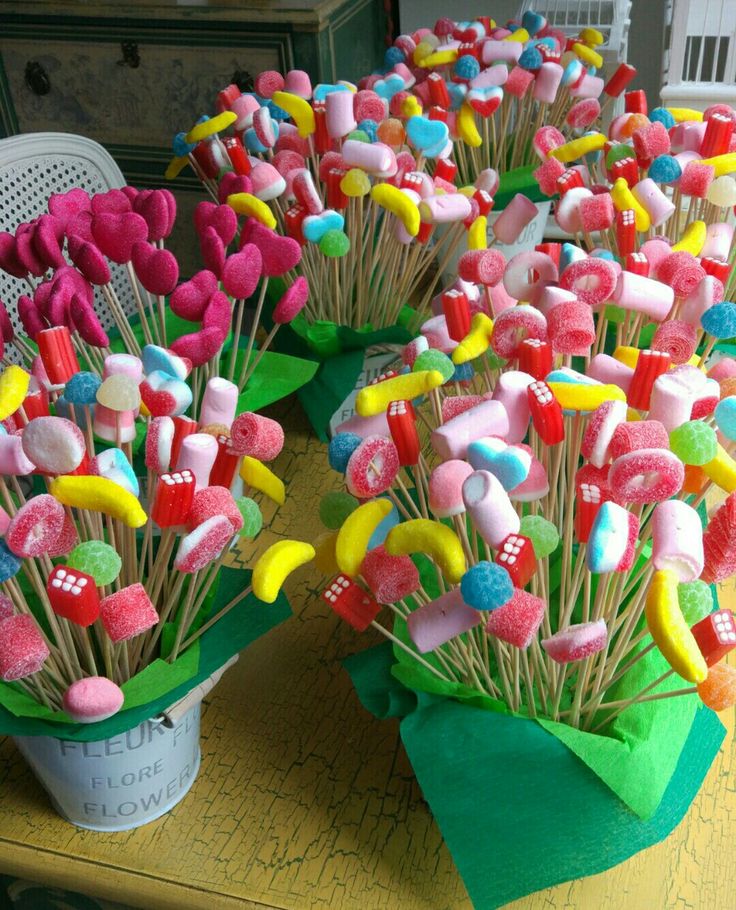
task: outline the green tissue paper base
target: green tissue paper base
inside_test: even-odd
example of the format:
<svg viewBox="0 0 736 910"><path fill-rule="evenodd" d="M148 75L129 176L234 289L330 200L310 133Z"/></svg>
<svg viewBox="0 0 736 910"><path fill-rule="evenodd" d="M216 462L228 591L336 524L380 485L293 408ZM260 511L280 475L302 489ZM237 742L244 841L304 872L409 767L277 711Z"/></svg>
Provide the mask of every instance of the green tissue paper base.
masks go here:
<svg viewBox="0 0 736 910"><path fill-rule="evenodd" d="M705 708L695 710L671 774L665 770L658 776L666 778L662 797L650 818L643 819L629 808L566 743L535 720L482 708L450 698L409 690L394 677L395 659L391 644L384 644L349 658L345 663L362 704L378 717L401 717L400 734L418 781L450 851L476 910L491 910L517 898L559 883L604 871L668 836L686 813L723 741L725 730L714 713ZM623 775L641 773L623 750L616 757ZM579 734L592 740L588 750L595 752L606 737Z"/></svg>
<svg viewBox="0 0 736 910"><path fill-rule="evenodd" d="M0 734L15 736L51 736L78 742L96 741L123 733L164 711L217 670L233 656L287 618L291 613L287 598L281 593L273 604L265 604L251 594L233 608L172 663L158 659L122 686L125 697L123 709L111 718L94 724L79 724L72 722L64 712L53 712L36 702L13 684L0 683ZM250 571L225 568L220 570L218 588L212 600L209 615L214 615L250 583ZM207 617L200 615L197 622L202 623Z"/></svg>

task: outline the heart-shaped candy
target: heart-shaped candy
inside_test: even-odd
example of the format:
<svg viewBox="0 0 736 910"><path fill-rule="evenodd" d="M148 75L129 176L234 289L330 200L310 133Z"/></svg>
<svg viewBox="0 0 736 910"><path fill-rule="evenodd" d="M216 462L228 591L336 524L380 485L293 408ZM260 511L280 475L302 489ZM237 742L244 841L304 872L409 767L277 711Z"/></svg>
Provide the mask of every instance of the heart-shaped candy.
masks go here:
<svg viewBox="0 0 736 910"><path fill-rule="evenodd" d="M218 189L218 198L221 204L225 204L228 196L240 193L252 193L252 184L248 176L235 174L231 170L222 176Z"/></svg>
<svg viewBox="0 0 736 910"><path fill-rule="evenodd" d="M195 229L201 238L208 227L213 227L225 246L229 245L237 231L237 215L229 205L216 205L208 200L199 203L195 209L194 217Z"/></svg>
<svg viewBox="0 0 736 910"><path fill-rule="evenodd" d="M167 249L159 249L146 242L139 242L134 245L132 253L132 264L139 279L144 288L151 294L163 296L171 294L175 288L179 277L179 270L178 263L174 255Z"/></svg>
<svg viewBox="0 0 736 910"><path fill-rule="evenodd" d="M200 249L205 267L219 278L221 275L226 256L225 246L222 239L213 226L208 226L200 236Z"/></svg>
<svg viewBox="0 0 736 910"><path fill-rule="evenodd" d="M17 309L18 315L26 335L35 341L39 332L49 327L35 302L25 295L21 295L18 299Z"/></svg>
<svg viewBox="0 0 736 910"><path fill-rule="evenodd" d="M66 228L67 222L81 212L89 212L91 209L91 201L87 192L80 188L74 188L64 193L52 194L48 200L48 209L50 213L59 219Z"/></svg>
<svg viewBox="0 0 736 910"><path fill-rule="evenodd" d="M210 328L179 337L171 345L171 349L181 357L190 360L193 366L202 366L213 358L220 350L225 338L218 329Z"/></svg>
<svg viewBox="0 0 736 910"><path fill-rule="evenodd" d="M16 231L15 237L16 241L15 251L18 261L25 267L28 272L37 277L43 276L46 270L45 263L40 259L35 250L33 242L36 226L35 222L32 224L26 224L20 225Z"/></svg>
<svg viewBox="0 0 736 910"><path fill-rule="evenodd" d="M98 193L91 197L91 210L94 215L107 213L112 214L121 214L132 211L132 204L131 200L126 193L119 189L114 188L102 193Z"/></svg>
<svg viewBox="0 0 736 910"><path fill-rule="evenodd" d="M64 239L64 226L60 220L51 215L41 215L38 220L33 235L33 244L36 254L43 263L51 268L56 268L66 264L62 251Z"/></svg>
<svg viewBox="0 0 736 910"><path fill-rule="evenodd" d="M292 321L305 306L309 295L309 286L306 278L302 276L298 276L290 287L284 293L274 308L272 315L273 322L276 324L284 324Z"/></svg>
<svg viewBox="0 0 736 910"><path fill-rule="evenodd" d="M152 416L178 416L184 413L192 403L192 393L187 383L162 371L156 370L146 376L140 387L141 399Z"/></svg>
<svg viewBox="0 0 736 910"><path fill-rule="evenodd" d="M474 110L483 117L490 117L498 108L503 98L503 91L500 87L494 86L490 86L486 88L474 88L467 94L467 101Z"/></svg>
<svg viewBox="0 0 736 910"><path fill-rule="evenodd" d="M148 190L139 192L133 201L133 208L135 212L143 217L148 226L148 240L152 242L166 238L172 230L176 215L176 204L172 194L165 190Z"/></svg>
<svg viewBox="0 0 736 910"><path fill-rule="evenodd" d="M151 343L142 347L141 358L144 373L148 374L157 371L165 373L178 379L184 380L189 374L192 365L170 350Z"/></svg>
<svg viewBox="0 0 736 910"><path fill-rule="evenodd" d="M413 116L407 122L406 127L407 137L411 145L420 151L440 145L444 146L449 138L449 131L446 123L440 120L432 120L423 116Z"/></svg>
<svg viewBox="0 0 736 910"><path fill-rule="evenodd" d="M228 257L225 261L222 272L222 283L225 290L233 299L245 299L250 297L255 290L260 279L262 268L262 258L258 247L253 244L245 244L239 252Z"/></svg>
<svg viewBox="0 0 736 910"><path fill-rule="evenodd" d="M68 239L68 250L71 260L87 281L95 285L105 285L111 281L111 272L107 261L100 251L94 244L76 235L70 235Z"/></svg>
<svg viewBox="0 0 736 910"><path fill-rule="evenodd" d="M145 241L148 236L148 227L145 220L139 215L133 212L109 213L93 214L91 226L92 235L101 252L115 263L124 264L131 260L133 246L138 242Z"/></svg>
<svg viewBox="0 0 736 910"><path fill-rule="evenodd" d="M291 237L281 236L265 226L254 218L248 218L241 232L241 250L245 243L254 243L261 252L263 273L267 277L276 277L284 274L294 268L299 262L301 258L301 248L298 242Z"/></svg>
<svg viewBox="0 0 736 910"><path fill-rule="evenodd" d="M19 278L25 278L28 272L18 259L16 251L16 244L15 237L11 234L4 231L0 233L0 269L13 276Z"/></svg>
<svg viewBox="0 0 736 910"><path fill-rule="evenodd" d="M531 448L520 442L516 447L528 453L531 459L530 471L526 479L509 493L510 498L517 501L527 502L537 500L547 495L549 491L549 484L547 472L543 464L535 457Z"/></svg>
<svg viewBox="0 0 736 910"><path fill-rule="evenodd" d="M531 466L531 455L518 446L514 445L508 446L506 442L498 437L483 437L474 441L468 446L467 457L474 469L488 471L496 476L506 491L510 491L517 487L527 479Z"/></svg>
<svg viewBox="0 0 736 910"><path fill-rule="evenodd" d="M88 344L95 347L104 348L109 347L110 340L99 321L93 307L78 293L72 297L69 309L74 324L83 340Z"/></svg>
<svg viewBox="0 0 736 910"><path fill-rule="evenodd" d="M319 243L322 238L328 231L333 230L341 231L344 226L344 218L338 211L327 209L320 214L307 216L302 223L302 229L305 239L313 243Z"/></svg>
<svg viewBox="0 0 736 910"><path fill-rule="evenodd" d="M230 329L232 318L232 309L230 301L227 296L221 291L216 291L209 300L204 312L202 320L202 330L214 329L218 330L225 339Z"/></svg>
<svg viewBox="0 0 736 910"><path fill-rule="evenodd" d="M392 97L405 88L404 80L400 75L393 73L388 75L385 79L378 79L372 87L373 92L386 101L390 101Z"/></svg>
<svg viewBox="0 0 736 910"><path fill-rule="evenodd" d="M172 294L170 298L170 308L175 315L192 322L197 322L201 321L205 308L211 296L217 288L217 277L211 272L204 270L195 274L190 280L179 285Z"/></svg>

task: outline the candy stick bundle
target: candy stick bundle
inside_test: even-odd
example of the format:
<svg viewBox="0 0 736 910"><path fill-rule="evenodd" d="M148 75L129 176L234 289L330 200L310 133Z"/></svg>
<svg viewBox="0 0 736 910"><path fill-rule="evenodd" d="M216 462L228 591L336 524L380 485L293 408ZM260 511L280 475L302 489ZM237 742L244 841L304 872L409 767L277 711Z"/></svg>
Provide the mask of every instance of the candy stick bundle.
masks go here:
<svg viewBox="0 0 736 910"><path fill-rule="evenodd" d="M1 306L3 345L10 345L39 382L33 386L42 395L44 383L53 386L79 370L79 365L101 375L112 340L102 324L113 326L123 346L146 375L142 401L154 416L181 414L193 403L198 410L207 379L220 375L221 358L228 358L222 371L241 393L258 367L280 325L291 320L304 307L310 290L304 277L289 283L273 312L273 328L255 352L268 280L292 270L300 257L299 244L274 234L259 222L238 224L238 216L230 206L201 202L195 213L195 224L206 269L180 285L177 258L163 246L174 225L177 205L168 190L138 190L128 186L91 196L78 189L49 197L49 213L0 236L0 268L27 283L31 295L20 295L15 306L27 339L15 334L5 306ZM136 332L111 279L114 265L124 268L139 327ZM246 336L246 302L259 289L254 316ZM170 326L170 314L193 324L191 333ZM226 252L237 233L248 236L237 252Z"/></svg>
<svg viewBox="0 0 736 910"><path fill-rule="evenodd" d="M731 541L736 497L734 358L713 356L716 341L736 335L736 304L722 301L723 286L702 268L689 224L685 239L671 245L663 238L643 244L636 260L619 261L569 245L548 244L505 262L498 250L468 251L459 263L463 278L440 296L438 314L405 350L403 368L358 392L361 435L339 432L329 446L330 465L345 475L347 492L328 495L321 513L332 533L318 544L319 566L339 572L323 596L331 607L359 631L374 625L431 679L460 684L523 715L551 718L587 731L602 732L631 705L694 694L716 711L736 703L736 671L721 660L736 644L733 613L715 608L711 586L736 574L736 555ZM706 518L703 503L710 491L728 495ZM607 334L612 302L626 314ZM377 620L384 606L393 613L393 632Z"/></svg>

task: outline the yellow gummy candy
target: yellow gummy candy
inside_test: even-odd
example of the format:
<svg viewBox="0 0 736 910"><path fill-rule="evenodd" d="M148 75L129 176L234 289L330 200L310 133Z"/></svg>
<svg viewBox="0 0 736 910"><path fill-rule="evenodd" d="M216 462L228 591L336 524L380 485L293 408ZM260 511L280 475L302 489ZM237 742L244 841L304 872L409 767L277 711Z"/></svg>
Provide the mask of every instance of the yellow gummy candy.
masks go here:
<svg viewBox="0 0 736 910"><path fill-rule="evenodd" d="M474 196L477 191L476 187L472 185L467 185L459 188L457 192L469 198Z"/></svg>
<svg viewBox="0 0 736 910"><path fill-rule="evenodd" d="M315 550L313 546L304 542L291 540L282 540L269 547L257 560L253 570L251 581L253 592L258 599L266 603L273 603L276 599L285 580L293 571L315 558Z"/></svg>
<svg viewBox="0 0 736 910"><path fill-rule="evenodd" d="M310 104L304 99L292 93L281 91L274 91L272 98L273 102L288 113L296 125L300 136L305 139L315 132L315 119L314 112Z"/></svg>
<svg viewBox="0 0 736 910"><path fill-rule="evenodd" d="M357 508L346 518L338 532L335 548L335 556L339 569L343 572L354 577L359 574L368 548L369 542L376 529L392 510L393 506L390 500L378 498L365 503Z"/></svg>
<svg viewBox="0 0 736 910"><path fill-rule="evenodd" d="M447 581L458 585L467 567L465 556L460 540L453 530L437 521L426 519L414 519L398 524L389 531L384 543L385 551L391 555L410 555L414 553L423 553L431 556L442 572Z"/></svg>
<svg viewBox="0 0 736 910"><path fill-rule="evenodd" d="M593 49L585 44L579 43L575 43L572 47L573 52L584 62L590 66L599 69L603 67L603 57Z"/></svg>
<svg viewBox="0 0 736 910"><path fill-rule="evenodd" d="M635 369L641 352L638 348L629 346L619 345L614 349L612 357L632 369ZM695 354L687 361L687 365L699 367L700 363L700 356ZM676 368L677 364L672 363L669 368L671 370Z"/></svg>
<svg viewBox="0 0 736 910"><path fill-rule="evenodd" d="M170 161L164 173L165 179L172 180L178 176L190 162L188 156L176 156Z"/></svg>
<svg viewBox="0 0 736 910"><path fill-rule="evenodd" d="M626 181L624 178L618 178L614 183L610 192L615 208L619 211L634 210L635 224L637 232L646 232L652 223L649 214L639 202L630 190Z"/></svg>
<svg viewBox="0 0 736 910"><path fill-rule="evenodd" d="M736 490L736 462L720 444L717 447L717 452L716 457L709 462L703 465L702 469L708 478L725 492L730 494Z"/></svg>
<svg viewBox="0 0 736 910"><path fill-rule="evenodd" d="M670 107L666 109L673 117L676 123L692 121L702 122L703 118L703 112L694 109Z"/></svg>
<svg viewBox="0 0 736 910"><path fill-rule="evenodd" d="M146 523L147 517L138 500L134 495L113 481L100 476L86 475L64 475L50 480L49 491L53 497L63 505L103 513L120 521L128 527L139 528Z"/></svg>
<svg viewBox="0 0 736 910"><path fill-rule="evenodd" d="M4 420L16 412L21 406L28 392L31 375L18 366L10 364L0 375L0 420Z"/></svg>
<svg viewBox="0 0 736 910"><path fill-rule="evenodd" d="M314 561L315 567L321 575L332 577L339 573L339 567L336 560L336 549L337 531L323 532L314 542L315 552L315 556Z"/></svg>
<svg viewBox="0 0 736 910"><path fill-rule="evenodd" d="M422 65L422 61L428 56L434 52L434 46L428 42L424 41L420 41L417 45L413 53L413 62L417 65Z"/></svg>
<svg viewBox="0 0 736 910"><path fill-rule="evenodd" d="M454 364L459 365L470 361L484 354L490 346L493 329L493 322L485 313L479 312L472 316L470 331L452 352L451 358Z"/></svg>
<svg viewBox="0 0 736 910"><path fill-rule="evenodd" d="M285 488L283 482L265 465L261 461L249 456L244 456L240 465L239 474L246 485L264 494L281 506L285 501Z"/></svg>
<svg viewBox="0 0 736 910"><path fill-rule="evenodd" d="M730 174L736 172L736 152L732 152L721 155L711 158L702 160L698 163L712 166L714 169L714 177L718 177Z"/></svg>
<svg viewBox="0 0 736 910"><path fill-rule="evenodd" d="M225 111L197 124L186 134L185 141L190 144L194 144L206 138L224 130L234 123L237 119L237 115L231 111Z"/></svg>
<svg viewBox="0 0 736 910"><path fill-rule="evenodd" d="M276 228L276 219L267 204L250 193L238 193L227 196L227 204L238 213L253 217L272 230Z"/></svg>
<svg viewBox="0 0 736 910"><path fill-rule="evenodd" d="M418 116L422 114L423 110L422 106L418 99L413 95L409 95L402 103L401 109L402 111L402 116L407 120L413 116Z"/></svg>
<svg viewBox="0 0 736 910"><path fill-rule="evenodd" d="M470 147L478 147L482 145L482 138L477 128L474 109L467 102L463 102L457 114L456 123L457 132L461 139Z"/></svg>
<svg viewBox="0 0 736 910"><path fill-rule="evenodd" d="M604 42L604 37L601 32L594 28L590 27L587 27L580 30L579 37L582 42L590 47L596 47L602 45Z"/></svg>
<svg viewBox="0 0 736 910"><path fill-rule="evenodd" d="M690 253L694 256L698 256L703 248L706 240L707 227L704 221L698 220L692 222L684 232L680 240L671 247L673 252L685 251Z"/></svg>
<svg viewBox="0 0 736 910"><path fill-rule="evenodd" d="M602 133L595 133L589 136L584 136L552 149L549 155L559 160L564 163L570 162L580 158L589 153L603 149L607 139Z"/></svg>
<svg viewBox="0 0 736 910"><path fill-rule="evenodd" d="M509 35L504 37L502 40L507 41L524 43L529 40L530 36L528 32L525 28L519 28L513 32Z"/></svg>
<svg viewBox="0 0 736 910"><path fill-rule="evenodd" d="M429 68L447 65L455 62L458 57L458 49L446 49L448 50L435 51L421 58L419 65L425 68Z"/></svg>
<svg viewBox="0 0 736 910"><path fill-rule="evenodd" d="M587 412L594 410L606 401L617 400L626 401L626 395L620 387L612 384L591 385L565 382L550 382L549 386L556 399L564 410Z"/></svg>
<svg viewBox="0 0 736 910"><path fill-rule="evenodd" d="M442 374L436 370L422 370L411 373L402 374L362 388L356 396L356 411L360 416L365 417L373 416L385 412L392 401L407 400L412 400L442 385L444 381Z"/></svg>
<svg viewBox="0 0 736 910"><path fill-rule="evenodd" d="M488 229L486 216L478 215L468 231L467 242L467 246L468 250L482 250L487 248Z"/></svg>
<svg viewBox="0 0 736 910"><path fill-rule="evenodd" d="M387 183L378 183L371 188L371 198L381 207L398 217L409 235L414 236L418 235L420 224L420 215L418 206L404 193L397 187Z"/></svg>
<svg viewBox="0 0 736 910"><path fill-rule="evenodd" d="M343 193L349 197L359 197L367 195L370 191L371 187L371 183L365 171L359 168L350 168L342 178L340 182L340 187Z"/></svg>
<svg viewBox="0 0 736 910"><path fill-rule="evenodd" d="M695 639L687 625L679 605L678 596L678 578L672 570L661 570L654 573L647 595L646 604L646 618L648 627L653 640L672 669L686 680L698 684L705 680L708 672L706 664Z"/></svg>

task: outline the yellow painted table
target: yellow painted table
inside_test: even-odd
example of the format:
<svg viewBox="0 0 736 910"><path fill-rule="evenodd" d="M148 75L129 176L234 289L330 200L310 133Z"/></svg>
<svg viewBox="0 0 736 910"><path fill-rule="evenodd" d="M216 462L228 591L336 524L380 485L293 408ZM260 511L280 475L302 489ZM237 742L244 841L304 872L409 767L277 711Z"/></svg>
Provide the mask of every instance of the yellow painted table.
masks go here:
<svg viewBox="0 0 736 910"><path fill-rule="evenodd" d="M468 910L470 902L420 792L399 739L397 722L378 722L361 707L340 662L346 655L373 642L371 635L359 637L322 607L307 570L290 579L289 592L295 616L254 644L207 699L203 716L202 766L199 777L187 798L166 817L137 831L112 835L78 831L58 818L10 741L0 746L0 871L154 910L265 908L352 910ZM730 726L725 744L687 818L668 840L606 873L542 892L509 905L516 910L729 910L735 903L736 772L731 711L722 718ZM310 435L295 405L284 415L290 434L279 468L286 476L299 477L300 489L274 519L272 533L311 537L317 530L316 512L321 494L336 482L322 449ZM273 540L264 533L260 547ZM723 603L734 602L724 591Z"/></svg>

